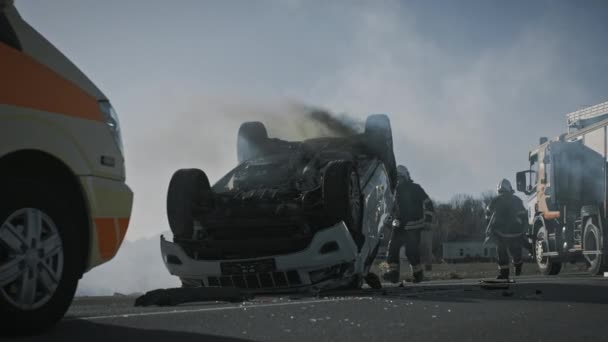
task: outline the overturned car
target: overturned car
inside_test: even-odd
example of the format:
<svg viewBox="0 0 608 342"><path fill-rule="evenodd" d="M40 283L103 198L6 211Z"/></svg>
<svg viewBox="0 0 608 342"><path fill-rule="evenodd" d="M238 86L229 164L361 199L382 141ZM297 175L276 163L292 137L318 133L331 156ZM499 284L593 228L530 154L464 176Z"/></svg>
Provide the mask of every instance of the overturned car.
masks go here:
<svg viewBox="0 0 608 342"><path fill-rule="evenodd" d="M179 277L184 287L234 287L257 293L262 292L293 291L310 288L318 290L360 287L378 251L384 224L391 221L396 184L396 169L390 122L386 115L369 115L363 132L344 137L319 138L295 142L269 138L265 126L259 122L244 122L238 131L237 150L239 165L212 186L204 172L197 169L182 169L175 172L170 182L167 198L167 213L173 236L173 243L161 236L161 252L166 266L171 274Z"/></svg>

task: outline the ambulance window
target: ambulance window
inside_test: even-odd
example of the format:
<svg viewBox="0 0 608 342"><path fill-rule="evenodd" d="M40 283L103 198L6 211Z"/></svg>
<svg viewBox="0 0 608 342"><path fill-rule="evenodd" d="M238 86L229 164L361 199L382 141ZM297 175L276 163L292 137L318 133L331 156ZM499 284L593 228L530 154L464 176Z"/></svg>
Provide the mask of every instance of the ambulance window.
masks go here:
<svg viewBox="0 0 608 342"><path fill-rule="evenodd" d="M18 39L8 19L4 13L0 13L0 42L8 45L18 50L22 50Z"/></svg>

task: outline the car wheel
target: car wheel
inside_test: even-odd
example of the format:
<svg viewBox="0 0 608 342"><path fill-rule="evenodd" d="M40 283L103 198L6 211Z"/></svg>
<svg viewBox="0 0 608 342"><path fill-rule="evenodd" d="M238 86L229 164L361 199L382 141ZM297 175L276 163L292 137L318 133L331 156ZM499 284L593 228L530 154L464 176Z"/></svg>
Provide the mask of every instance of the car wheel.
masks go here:
<svg viewBox="0 0 608 342"><path fill-rule="evenodd" d="M396 163L394 155L392 131L390 120L386 114L376 114L368 116L365 125L365 135L367 136L372 152L378 156L385 165L394 184L395 183L397 174L396 173Z"/></svg>
<svg viewBox="0 0 608 342"><path fill-rule="evenodd" d="M263 123L259 122L246 122L240 125L237 137L237 158L239 163L256 158L262 155L262 151L264 144L268 142L269 139L267 131Z"/></svg>
<svg viewBox="0 0 608 342"><path fill-rule="evenodd" d="M588 272L593 275L603 274L603 272L608 271L608 268L604 261L602 254L602 231L596 226L592 220L588 220L583 233L583 251L587 253L584 254L588 267Z"/></svg>
<svg viewBox="0 0 608 342"><path fill-rule="evenodd" d="M0 314L2 321L1 335L28 335L40 333L48 329L61 319L71 303L82 271L81 267L84 256L80 255L79 248L85 241L80 241L81 236L77 230L69 199L59 197L61 187L51 187L40 183L19 181L3 186L2 196L3 200L0 209Z"/></svg>
<svg viewBox="0 0 608 342"><path fill-rule="evenodd" d="M180 169L173 174L169 185L167 197L167 213L169 224L175 238L182 239L193 239L195 219L196 213L201 211L205 205L209 205L211 200L211 190L209 181L205 173L198 169Z"/></svg>
<svg viewBox="0 0 608 342"><path fill-rule="evenodd" d="M357 244L362 243L361 239L362 235L362 197L358 175L354 167L352 162L340 160L330 162L325 170L323 178L323 198L327 214L330 218L332 225L343 220L353 237Z"/></svg>
<svg viewBox="0 0 608 342"><path fill-rule="evenodd" d="M557 275L561 270L562 263L558 261L549 256L543 256L542 254L549 251L549 246L548 235L547 230L545 226L541 226L537 233L535 245L535 256L538 267L540 272L545 275Z"/></svg>

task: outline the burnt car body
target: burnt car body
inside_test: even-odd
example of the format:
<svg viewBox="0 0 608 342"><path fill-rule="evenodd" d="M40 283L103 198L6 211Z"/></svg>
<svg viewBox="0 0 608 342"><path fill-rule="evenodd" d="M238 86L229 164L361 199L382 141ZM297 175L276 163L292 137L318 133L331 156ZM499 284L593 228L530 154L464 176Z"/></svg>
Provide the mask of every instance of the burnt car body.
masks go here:
<svg viewBox="0 0 608 342"><path fill-rule="evenodd" d="M382 238L382 227L391 219L395 190L395 166L390 123L385 115L373 115L368 118L365 132L337 138L322 138L293 142L268 138L264 126L257 122L243 124L238 136L237 151L240 164L211 187L203 171L196 169L181 169L174 174L169 187L167 202L168 217L174 237L172 243L161 236L161 250L164 262L170 273L179 277L183 286L234 287L256 292L290 291L311 287L319 290L342 287L360 287L377 253Z"/></svg>

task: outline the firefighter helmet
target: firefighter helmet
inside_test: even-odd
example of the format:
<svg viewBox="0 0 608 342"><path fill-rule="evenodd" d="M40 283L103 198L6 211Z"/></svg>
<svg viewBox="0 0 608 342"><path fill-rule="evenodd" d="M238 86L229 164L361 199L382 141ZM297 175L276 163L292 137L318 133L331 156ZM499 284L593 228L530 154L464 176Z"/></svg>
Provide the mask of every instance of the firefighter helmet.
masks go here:
<svg viewBox="0 0 608 342"><path fill-rule="evenodd" d="M497 188L498 193L513 193L514 191L512 187L510 182L506 179L503 179L498 183Z"/></svg>
<svg viewBox="0 0 608 342"><path fill-rule="evenodd" d="M412 180L409 172L407 168L403 165L398 165L397 168L397 173L399 177L403 177L408 181Z"/></svg>

